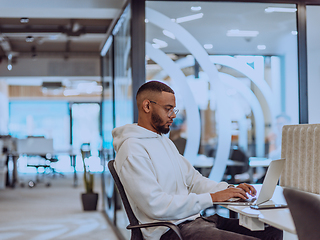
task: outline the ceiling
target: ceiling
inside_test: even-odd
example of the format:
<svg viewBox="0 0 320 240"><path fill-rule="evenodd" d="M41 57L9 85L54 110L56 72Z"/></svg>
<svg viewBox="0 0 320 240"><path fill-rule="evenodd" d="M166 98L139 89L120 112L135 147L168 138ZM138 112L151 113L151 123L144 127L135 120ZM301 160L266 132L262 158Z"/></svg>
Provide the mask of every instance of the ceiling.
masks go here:
<svg viewBox="0 0 320 240"><path fill-rule="evenodd" d="M295 4L248 3L222 2L187 2L177 1L171 2L147 1L146 6L158 11L171 19L175 19L191 15L202 13L204 17L194 20L180 23L180 25L195 37L202 46L205 44L212 44L212 48L206 50L210 54L226 54L234 55L238 54L247 55L279 55L284 54L283 49L279 48L280 42L287 38L287 40L297 41L297 36L291 32L296 30L296 16L295 12L276 12L268 13L264 11L268 7L282 7L294 9ZM146 33L147 32L146 41L153 43L153 39L156 38L166 42L168 46L160 49L167 53L189 54L189 51L175 39L165 36L160 28L151 23L147 23ZM257 37L227 37L227 31L236 29L246 31L259 31ZM257 45L264 45L266 49L258 50ZM190 7L202 7L197 11L192 11Z"/></svg>
<svg viewBox="0 0 320 240"><path fill-rule="evenodd" d="M67 68L66 62L62 62L58 67L51 62L45 65L45 61L40 58L51 59L57 57L65 60L75 57L86 60L92 57L96 57L96 62L92 62L93 66L98 66L99 56L102 46L106 39L106 34L113 19L117 18L122 11L126 0L57 0L53 1L43 0L0 0L0 75L5 77L10 85L10 78L28 76L27 82L35 81L29 77L36 76L50 76L49 71L45 72L45 68L50 65L52 69L59 69ZM175 19L194 14L203 13L203 17L192 21L179 23L183 27L195 37L201 45L212 44L212 48L207 50L208 54L251 55L282 55L289 47L283 48L288 42L293 42L291 50L297 51L297 36L291 33L296 31L296 13L266 13L265 8L270 7L280 7L295 8L295 4L238 3L225 2L157 1L147 1L146 6L161 12L170 18ZM190 52L176 40L165 36L160 28L150 23L146 23L146 41L153 43L154 38L167 42L168 46L160 49L164 52L185 55ZM255 37L230 37L226 36L227 31L233 29L257 31L260 33ZM10 72L6 70L8 57L11 53L13 63L18 62ZM25 66L18 74L14 70L19 68L19 59L26 59L39 60L20 63ZM320 31L314 31L313 39L319 39ZM192 11L191 6L200 6L202 10ZM35 65L40 66L34 72L28 71ZM21 23L21 18L28 18L28 23ZM265 45L265 49L258 49L257 45ZM52 81L59 81L58 73ZM15 78L15 85L22 83ZM81 66L89 66L84 61ZM38 79L36 85L43 80ZM311 21L317 23L320 19ZM308 34L308 42L311 39Z"/></svg>
<svg viewBox="0 0 320 240"><path fill-rule="evenodd" d="M102 45L106 38L106 33L113 19L118 17L122 10L125 0L57 0L53 1L43 0L9 0L0 0L0 58L7 58L10 54L14 58L48 57L57 56L66 58L74 56L78 56L99 55Z"/></svg>
<svg viewBox="0 0 320 240"><path fill-rule="evenodd" d="M41 0L0 0L0 58L7 58L10 53L15 58L52 57L56 56L65 57L98 55L106 38L106 33L113 19L118 16L126 1L122 0L57 0L53 1ZM264 8L271 6L295 8L294 4L237 3L225 2L189 2L175 1L171 2L147 1L146 6L154 9L173 19L203 12L203 18L191 21L179 23L198 40L201 45L212 44L213 48L206 51L211 54L262 54L266 55L281 54L281 49L278 48L278 40L296 30L296 22L295 13L265 13ZM146 31L146 40L152 43L154 38L166 41L168 46L161 49L167 53L189 54L187 50L177 41L163 35L162 30L149 22ZM237 37L227 37L226 32L231 29L250 30L259 31L259 35L253 38ZM192 11L191 6L202 6L200 11ZM267 49L261 50L257 49L257 45L265 45ZM28 22L22 23L21 18L28 19Z"/></svg>

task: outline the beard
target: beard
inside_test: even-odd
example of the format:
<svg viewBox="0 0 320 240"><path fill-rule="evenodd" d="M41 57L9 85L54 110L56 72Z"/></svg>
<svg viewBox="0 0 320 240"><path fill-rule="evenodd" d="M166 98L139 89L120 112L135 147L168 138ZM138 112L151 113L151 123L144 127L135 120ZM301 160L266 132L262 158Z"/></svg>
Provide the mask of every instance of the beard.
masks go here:
<svg viewBox="0 0 320 240"><path fill-rule="evenodd" d="M170 130L170 128L168 127L166 127L166 123L162 124L163 122L159 115L155 113L152 113L151 117L152 121L152 124L156 131L162 134L167 134Z"/></svg>

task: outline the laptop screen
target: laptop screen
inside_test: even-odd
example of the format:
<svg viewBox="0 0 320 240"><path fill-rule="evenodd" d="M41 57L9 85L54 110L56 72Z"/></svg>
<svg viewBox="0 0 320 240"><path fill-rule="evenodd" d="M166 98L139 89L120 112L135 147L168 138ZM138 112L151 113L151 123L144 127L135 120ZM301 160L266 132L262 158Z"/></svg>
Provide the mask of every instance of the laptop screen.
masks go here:
<svg viewBox="0 0 320 240"><path fill-rule="evenodd" d="M258 205L267 201L271 199L274 193L276 186L278 182L285 163L285 159L280 159L278 160L273 160L270 164L267 171L265 178L256 203L254 204Z"/></svg>

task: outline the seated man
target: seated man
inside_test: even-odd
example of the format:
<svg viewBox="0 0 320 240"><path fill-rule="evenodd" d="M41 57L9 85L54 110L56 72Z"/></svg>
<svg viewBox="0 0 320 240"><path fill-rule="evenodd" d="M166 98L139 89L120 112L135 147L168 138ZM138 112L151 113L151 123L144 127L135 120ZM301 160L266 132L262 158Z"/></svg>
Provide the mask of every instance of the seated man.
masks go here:
<svg viewBox="0 0 320 240"><path fill-rule="evenodd" d="M164 134L168 133L173 121L177 114L174 91L162 82L151 81L142 85L139 89L136 96L139 114L138 123L126 125L113 130L114 146L117 153L115 161L115 167L126 192L131 206L136 216L141 223L157 221L171 221L180 227L182 236L187 240L192 239L198 240L207 239L222 240L231 239L282 239L282 231L269 226L263 231L251 231L238 225L238 219L228 219L216 215L204 218L199 215L200 211L213 205L213 202L224 201L234 197L248 198L247 193L253 196L257 193L253 186L244 183L236 187L230 187L224 182L217 183L202 176L178 151L174 144ZM142 228L144 239L177 239L175 233L165 227Z"/></svg>

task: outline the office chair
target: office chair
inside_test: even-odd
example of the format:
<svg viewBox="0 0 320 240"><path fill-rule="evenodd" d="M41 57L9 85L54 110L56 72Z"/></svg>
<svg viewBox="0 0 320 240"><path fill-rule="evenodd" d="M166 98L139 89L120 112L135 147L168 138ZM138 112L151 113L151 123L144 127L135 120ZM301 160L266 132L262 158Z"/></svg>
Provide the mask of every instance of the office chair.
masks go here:
<svg viewBox="0 0 320 240"><path fill-rule="evenodd" d="M181 235L180 230L176 225L170 222L154 222L150 223L140 224L133 212L128 200L122 184L116 171L114 167L114 160L110 160L108 163L108 167L116 185L118 190L127 215L130 223L126 228L131 230L131 240L143 240L141 229L142 228L161 226L165 226L170 228L171 229L176 233L180 240L182 240L183 239Z"/></svg>
<svg viewBox="0 0 320 240"><path fill-rule="evenodd" d="M231 179L225 180L229 183L232 184L236 183L235 179L235 175L244 173L248 171L250 166L249 165L249 159L245 153L240 149L236 147L234 147L231 152L230 157L230 162L232 162L235 164L233 165L228 165L225 172L225 175L231 175Z"/></svg>
<svg viewBox="0 0 320 240"><path fill-rule="evenodd" d="M55 178L55 176L59 176L64 177L64 174L60 172L57 172L55 168L52 166L59 161L57 157L53 157L49 156L50 157L44 157L49 161L50 165L49 163L50 168L49 166L50 171L49 175L53 177L51 178Z"/></svg>
<svg viewBox="0 0 320 240"><path fill-rule="evenodd" d="M320 240L320 230L319 226L320 218L320 200L317 196L313 196L312 194L298 190L287 188L285 188L283 192L284 196L286 200L294 222L299 240Z"/></svg>

